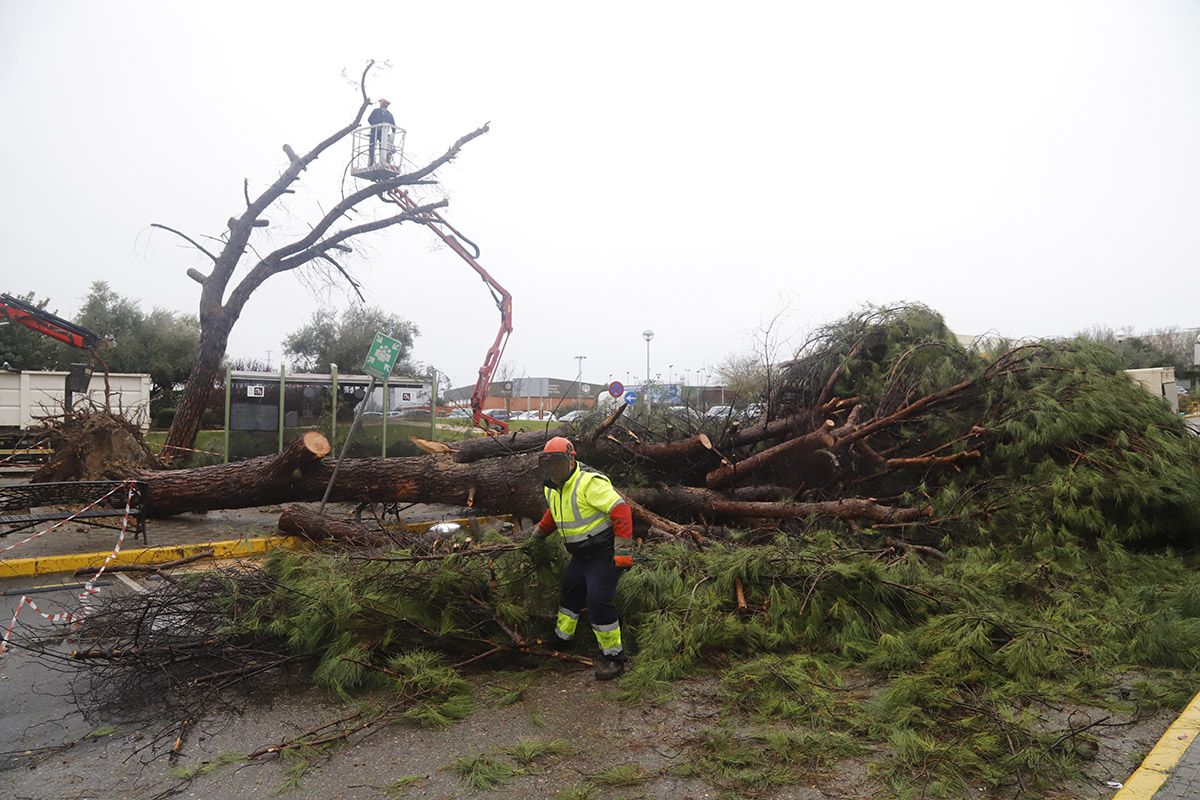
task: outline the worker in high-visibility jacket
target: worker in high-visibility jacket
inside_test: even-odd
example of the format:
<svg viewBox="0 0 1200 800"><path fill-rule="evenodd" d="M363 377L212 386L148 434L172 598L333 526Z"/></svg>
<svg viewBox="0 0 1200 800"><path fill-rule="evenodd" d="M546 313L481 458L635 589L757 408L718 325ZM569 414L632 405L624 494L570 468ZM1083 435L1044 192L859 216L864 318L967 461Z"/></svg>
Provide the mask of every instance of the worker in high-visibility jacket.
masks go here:
<svg viewBox="0 0 1200 800"><path fill-rule="evenodd" d="M538 456L548 508L536 527L536 534L545 537L558 531L571 558L564 575L555 632L562 642L574 641L579 615L586 607L590 624L602 651L602 658L596 662L595 676L597 680L609 680L623 673L626 660L615 601L616 588L622 571L632 566L632 515L629 507L615 490L607 476L577 461L574 447L566 437L552 437Z"/></svg>

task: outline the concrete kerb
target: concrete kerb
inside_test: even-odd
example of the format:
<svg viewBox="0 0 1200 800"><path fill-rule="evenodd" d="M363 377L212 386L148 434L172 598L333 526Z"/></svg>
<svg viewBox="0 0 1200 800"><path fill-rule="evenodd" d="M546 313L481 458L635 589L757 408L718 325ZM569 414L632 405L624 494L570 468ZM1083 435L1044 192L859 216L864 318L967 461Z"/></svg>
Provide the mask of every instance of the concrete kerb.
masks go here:
<svg viewBox="0 0 1200 800"><path fill-rule="evenodd" d="M1200 731L1200 694L1197 694L1166 731L1139 767L1114 796L1112 800L1151 800L1166 782Z"/></svg>
<svg viewBox="0 0 1200 800"><path fill-rule="evenodd" d="M291 536L268 536L181 545L173 545L124 550L111 562L110 566L125 564L155 564L184 558L209 549L214 550L214 559L259 557L274 549L302 549L312 545L306 538ZM0 578L37 576L74 571L81 568L101 566L112 551L106 551L10 559L0 559ZM442 523L456 524L468 529L472 521L480 525L513 521L510 515L492 517L478 517L414 523L400 527L411 533L423 533L433 526Z"/></svg>

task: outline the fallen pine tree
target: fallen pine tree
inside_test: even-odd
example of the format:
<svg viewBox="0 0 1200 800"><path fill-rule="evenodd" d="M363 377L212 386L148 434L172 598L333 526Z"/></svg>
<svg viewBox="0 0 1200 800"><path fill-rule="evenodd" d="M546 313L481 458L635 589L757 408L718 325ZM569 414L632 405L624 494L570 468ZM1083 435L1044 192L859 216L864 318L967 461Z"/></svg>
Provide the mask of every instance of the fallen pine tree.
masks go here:
<svg viewBox="0 0 1200 800"><path fill-rule="evenodd" d="M1180 557L1153 554L1165 545L1193 547L1200 532L1197 440L1157 402L1121 376L1104 350L1064 342L1026 346L982 356L957 347L934 314L907 309L858 317L832 327L779 373L760 420L695 428L661 416L598 415L572 431L582 460L608 471L634 507L641 539L637 566L621 582L619 602L635 660L621 691L656 698L684 674L713 674L731 715L766 724L787 723L808 735L733 768L734 734L719 725L696 739L690 764L714 786L744 794L804 778L844 756L869 756L889 794L957 797L970 785L1024 795L1080 774L1096 755L1103 727L1130 724L1157 707L1183 705L1187 671L1200 668L1200 581ZM112 599L86 620L67 664L83 675L87 703L143 697L190 720L231 687L294 671L341 696L375 687L391 698L348 720L244 755L252 759L346 739L397 719L444 725L472 707L461 671L564 657L545 647L556 599L562 549L505 536L469 542L389 535L297 506L281 517L281 526L336 542L316 552L273 556L261 568L206 571L145 595ZM534 517L542 507L534 463L546 431L445 447L422 458L354 460L342 465L334 499L444 502ZM281 455L220 467L147 474L152 514L320 498L331 470L322 437L312 434ZM1059 712L1067 704L1087 712L1077 722ZM31 645L53 658L51 642Z"/></svg>
<svg viewBox="0 0 1200 800"><path fill-rule="evenodd" d="M572 428L538 431L448 445L437 443L425 457L347 459L341 468L330 499L357 502L435 502L535 518L543 507L534 454L551 434L571 435L582 461L607 472L635 506L635 519L676 533L694 526L749 527L835 518L852 526L902 530L929 544L946 536L976 538L981 531L1058 530L1093 540L1103 537L1133 543L1189 545L1200 533L1200 506L1195 500L1195 439L1168 410L1121 375L1111 354L1093 345L1056 342L1022 346L985 356L959 348L936 316L919 308L856 317L827 329L799 358L779 368L779 378L765 398L767 413L753 421L713 420L699 424L650 414L600 413ZM313 431L281 453L227 465L139 473L149 486L148 511L152 516L320 499L332 473L329 442Z"/></svg>

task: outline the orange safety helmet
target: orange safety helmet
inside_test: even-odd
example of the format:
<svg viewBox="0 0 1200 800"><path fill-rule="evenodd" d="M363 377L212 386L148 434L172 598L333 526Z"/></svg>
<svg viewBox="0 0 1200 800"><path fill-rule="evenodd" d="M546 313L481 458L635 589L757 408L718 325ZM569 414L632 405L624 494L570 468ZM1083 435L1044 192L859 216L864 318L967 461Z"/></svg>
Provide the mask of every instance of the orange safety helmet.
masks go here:
<svg viewBox="0 0 1200 800"><path fill-rule="evenodd" d="M386 99L381 99L378 101L380 105L390 105L390 101Z"/></svg>
<svg viewBox="0 0 1200 800"><path fill-rule="evenodd" d="M556 436L548 440L543 448L539 457L539 461L547 461L561 457L566 458L572 471L574 470L576 462L576 452L572 443L566 437Z"/></svg>

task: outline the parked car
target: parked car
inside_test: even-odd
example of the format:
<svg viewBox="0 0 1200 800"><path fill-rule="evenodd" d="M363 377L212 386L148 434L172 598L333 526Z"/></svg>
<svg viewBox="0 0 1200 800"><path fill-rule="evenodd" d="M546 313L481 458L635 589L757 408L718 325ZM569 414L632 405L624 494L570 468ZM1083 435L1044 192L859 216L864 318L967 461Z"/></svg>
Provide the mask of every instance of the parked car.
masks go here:
<svg viewBox="0 0 1200 800"><path fill-rule="evenodd" d="M471 419L472 413L468 409L456 408L450 410L446 415L446 419Z"/></svg>
<svg viewBox="0 0 1200 800"><path fill-rule="evenodd" d="M572 422L587 416L592 412L585 410L575 410L559 416L558 419L561 422Z"/></svg>
<svg viewBox="0 0 1200 800"><path fill-rule="evenodd" d="M708 419L723 419L733 416L734 410L732 405L715 405L707 410L703 416Z"/></svg>
<svg viewBox="0 0 1200 800"><path fill-rule="evenodd" d="M510 419L509 411L503 408L494 408L490 409L483 409L482 413L497 420L506 420Z"/></svg>
<svg viewBox="0 0 1200 800"><path fill-rule="evenodd" d="M514 417L512 419L530 421L559 421L550 411L526 411Z"/></svg>
<svg viewBox="0 0 1200 800"><path fill-rule="evenodd" d="M698 422L702 417L699 412L687 406L669 406L664 409L665 413L674 417L694 422Z"/></svg>

